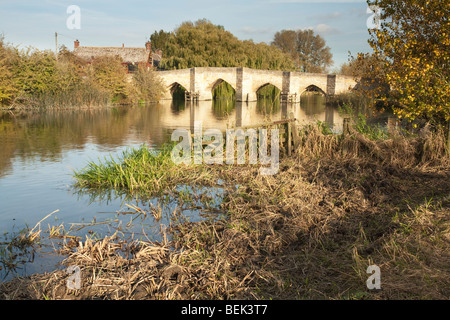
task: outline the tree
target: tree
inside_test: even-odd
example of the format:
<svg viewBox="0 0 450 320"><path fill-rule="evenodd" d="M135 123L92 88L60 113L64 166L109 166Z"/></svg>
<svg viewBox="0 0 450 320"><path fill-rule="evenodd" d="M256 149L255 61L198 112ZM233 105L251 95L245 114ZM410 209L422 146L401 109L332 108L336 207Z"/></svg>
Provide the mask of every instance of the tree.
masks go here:
<svg viewBox="0 0 450 320"><path fill-rule="evenodd" d="M157 72L152 70L153 69L148 70L145 68L139 68L137 72L133 76L133 86L131 91L134 93L134 97L138 100L147 101L154 101L159 99L161 94L164 89L161 79L158 77Z"/></svg>
<svg viewBox="0 0 450 320"><path fill-rule="evenodd" d="M195 22L184 22L173 32L168 33L163 31L156 32L151 35L152 46L155 46L163 51L163 58L159 66L164 69L179 69L195 67L246 67L258 69L281 70L294 70L294 64L289 55L282 52L279 48L262 43L255 44L253 41L242 41L238 39L232 34L225 30L223 26L214 25L208 20L202 19Z"/></svg>
<svg viewBox="0 0 450 320"><path fill-rule="evenodd" d="M171 37L171 33L170 32L166 32L163 30L158 31L160 32L155 31L150 37L152 48L153 52L154 51L158 49L163 49L167 43L170 37Z"/></svg>
<svg viewBox="0 0 450 320"><path fill-rule="evenodd" d="M319 35L314 34L313 30L307 29L309 30L299 30L295 31L291 30L283 30L275 34L272 44L276 46L286 53L289 54L296 64L297 69L304 72L326 72L327 68L332 64L332 55L330 49L326 44L325 40Z"/></svg>
<svg viewBox="0 0 450 320"><path fill-rule="evenodd" d="M380 77L380 74L384 69L382 60L381 62L376 55L367 53L358 53L356 57L349 54L349 58L348 62L341 65L339 72L339 74L358 77L363 77L369 74L372 76Z"/></svg>
<svg viewBox="0 0 450 320"><path fill-rule="evenodd" d="M101 56L95 58L92 63L90 70L89 78L96 87L109 93L113 100L118 98L122 99L127 97L129 92L126 69L122 64L122 59L119 57Z"/></svg>
<svg viewBox="0 0 450 320"><path fill-rule="evenodd" d="M46 93L55 94L58 90L59 84L56 76L57 70L57 62L54 53L49 50L42 51L35 49L29 48L24 51L16 50L13 58L11 64L14 75L19 85L20 91L23 93L37 96Z"/></svg>
<svg viewBox="0 0 450 320"><path fill-rule="evenodd" d="M447 1L413 0L402 1L394 0L380 0L372 1L368 0L369 6L378 6L381 10L381 28L369 30L371 36L369 43L377 56L383 62L385 74L385 80L390 86L391 90L390 95L399 105L394 107L394 112L400 117L410 120L421 119L438 124L443 124L450 121L450 104L449 100L450 92L449 80L450 60L449 50L450 42L450 27L448 18L450 17L450 5Z"/></svg>
<svg viewBox="0 0 450 320"><path fill-rule="evenodd" d="M389 87L385 80L385 73L383 61L380 60L375 54L363 53L358 53L356 57L349 55L349 62L342 65L338 74L353 76L358 83L357 87L359 91L368 97L380 97L389 91Z"/></svg>
<svg viewBox="0 0 450 320"><path fill-rule="evenodd" d="M298 69L300 67L299 62L299 55L297 51L297 32L293 30L283 30L276 33L274 37L272 44L276 46L286 53L290 55L293 60L294 60Z"/></svg>
<svg viewBox="0 0 450 320"><path fill-rule="evenodd" d="M12 101L16 94L18 90L17 85L13 77L13 72L9 60L10 52L9 48L5 47L3 41L3 39L0 35L0 105L7 104Z"/></svg>

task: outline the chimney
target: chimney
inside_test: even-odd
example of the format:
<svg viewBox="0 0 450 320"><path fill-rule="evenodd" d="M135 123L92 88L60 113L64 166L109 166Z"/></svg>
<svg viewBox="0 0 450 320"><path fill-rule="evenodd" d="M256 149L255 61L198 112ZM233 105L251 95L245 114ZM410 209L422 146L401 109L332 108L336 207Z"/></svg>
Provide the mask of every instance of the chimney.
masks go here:
<svg viewBox="0 0 450 320"><path fill-rule="evenodd" d="M147 51L151 51L151 43L152 42L148 41L145 43L146 49Z"/></svg>
<svg viewBox="0 0 450 320"><path fill-rule="evenodd" d="M81 43L77 40L75 40L74 43L74 49L78 48L80 44Z"/></svg>

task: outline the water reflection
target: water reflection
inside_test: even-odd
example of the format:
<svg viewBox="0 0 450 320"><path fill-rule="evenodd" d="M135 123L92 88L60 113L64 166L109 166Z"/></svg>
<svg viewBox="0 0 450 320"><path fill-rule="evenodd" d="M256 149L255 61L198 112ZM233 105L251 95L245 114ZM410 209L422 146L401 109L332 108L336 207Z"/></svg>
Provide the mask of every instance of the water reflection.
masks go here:
<svg viewBox="0 0 450 320"><path fill-rule="evenodd" d="M319 95L302 96L300 104L283 104L278 101L262 100L252 103L238 102L228 99L192 103L183 101L166 101L156 104L141 106L93 110L47 111L40 113L21 113L17 114L7 113L0 114L0 143L2 150L0 154L0 176L10 171L12 164L11 159L18 157L23 159L32 158L41 161L60 161L62 155L66 149L82 149L88 143L98 145L107 150L133 142L139 142L146 143L152 146L159 146L170 139L171 130L178 128L193 128L194 121L202 121L205 128L217 128L223 130L230 126L242 126L260 123L269 120L279 120L285 118L291 111L301 123L319 120L325 122L333 128L342 124L342 119L335 108L326 106L324 97Z"/></svg>
<svg viewBox="0 0 450 320"><path fill-rule="evenodd" d="M218 99L212 101L212 107L213 113L216 118L220 120L227 119L232 112L236 109L236 100L234 99Z"/></svg>
<svg viewBox="0 0 450 320"><path fill-rule="evenodd" d="M78 170L86 166L88 161L102 160L110 155L116 156L121 154L124 149L145 144L156 148L169 140L173 130L178 128L193 129L195 121L202 121L204 129L215 128L223 131L232 126L243 126L261 123L268 120L281 120L291 113L302 123L320 120L334 127L342 126L342 120L336 109L326 106L324 99L319 96L307 96L302 99L300 104L288 104L266 100L248 103L231 100L202 101L197 103L181 101L170 101L140 106L85 110L49 110L41 112L10 112L0 113L0 193L2 197L0 215L0 232L4 233L19 228L32 227L44 217L55 210L60 210L44 225L55 223L84 223L100 217L121 223L126 202L142 205L137 199L130 199L118 192L85 193L73 191L73 170ZM183 213L198 219L198 211L186 209ZM45 270L37 265L27 270L31 272L40 272ZM172 212L174 204L169 202L166 207L168 214ZM217 189L210 199L220 198L220 189ZM161 200L150 199L155 208ZM101 232L106 232L111 225L107 224ZM135 233L143 225L131 230Z"/></svg>

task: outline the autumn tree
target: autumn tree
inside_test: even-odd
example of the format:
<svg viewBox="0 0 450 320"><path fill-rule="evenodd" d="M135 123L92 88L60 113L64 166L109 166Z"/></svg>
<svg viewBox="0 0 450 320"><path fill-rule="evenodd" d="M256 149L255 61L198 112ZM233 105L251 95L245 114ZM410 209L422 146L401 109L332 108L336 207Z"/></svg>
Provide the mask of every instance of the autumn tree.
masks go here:
<svg viewBox="0 0 450 320"><path fill-rule="evenodd" d="M120 57L103 56L95 57L91 63L77 56L62 45L57 56L49 50L38 50L31 47L20 49L11 45L6 45L0 34L0 106L17 107L54 107L77 106L94 106L107 105L111 103L130 103L141 101L157 100L163 92L163 87L156 72L142 68L131 77L127 75L127 71Z"/></svg>
<svg viewBox="0 0 450 320"><path fill-rule="evenodd" d="M16 50L11 61L11 65L15 78L18 83L21 92L30 95L40 95L46 93L53 94L57 92L59 87L59 83L56 76L57 70L57 62L54 53L48 50L41 51L39 50L32 50L30 47L25 50Z"/></svg>
<svg viewBox="0 0 450 320"><path fill-rule="evenodd" d="M448 18L450 17L450 3L446 1L414 0L401 1L397 0L368 0L369 6L376 6L381 9L381 24L379 28L369 30L371 37L369 42L377 57L384 63L385 80L390 86L391 90L390 95L398 104L393 110L399 117L411 120L421 119L438 124L443 124L450 121L450 104L449 100L450 92L449 80L450 60L450 27Z"/></svg>
<svg viewBox="0 0 450 320"><path fill-rule="evenodd" d="M306 30L299 30L295 31L291 30L283 30L275 34L272 44L276 46L286 53L290 55L295 62L297 69L303 72L310 72L317 73L326 72L328 67L333 63L332 56L330 49L326 44L325 40L319 35L314 34L313 30L308 29Z"/></svg>
<svg viewBox="0 0 450 320"><path fill-rule="evenodd" d="M133 85L130 91L132 92L133 98L142 101L154 101L160 98L161 94L164 90L164 86L161 80L158 76L157 71L151 70L153 69L148 70L145 68L139 68L138 71L133 74Z"/></svg>
<svg viewBox="0 0 450 320"><path fill-rule="evenodd" d="M289 54L295 63L297 68L300 68L299 54L297 51L297 32L293 30L283 30L276 33L272 42L272 44L279 48L285 53Z"/></svg>
<svg viewBox="0 0 450 320"><path fill-rule="evenodd" d="M119 57L101 56L94 59L90 68L88 77L92 84L102 90L106 90L114 100L127 98L129 91L126 69L122 64L122 59Z"/></svg>
<svg viewBox="0 0 450 320"><path fill-rule="evenodd" d="M376 55L372 53L359 53L355 56L349 54L349 62L343 64L340 69L339 74L344 75L353 76L358 83L357 87L359 92L367 97L374 98L378 98L389 91L389 86L386 82L386 75L383 61Z"/></svg>
<svg viewBox="0 0 450 320"><path fill-rule="evenodd" d="M375 76L378 78L382 78L384 73L384 65L382 61L378 59L377 55L366 53L359 53L355 56L349 54L349 58L347 63L342 64L339 71L339 74L357 77L363 77L368 75Z"/></svg>
<svg viewBox="0 0 450 320"><path fill-rule="evenodd" d="M72 78L74 78L77 82L81 78L87 76L86 69L87 71L88 62L82 58L75 55L73 51L69 50L66 46L62 45L58 51L58 64L68 66L66 65L70 65L70 70L69 72Z"/></svg>
<svg viewBox="0 0 450 320"><path fill-rule="evenodd" d="M12 68L10 64L10 56L11 52L9 48L4 45L3 39L0 35L0 105L7 105L15 96L18 90L16 81L14 80Z"/></svg>

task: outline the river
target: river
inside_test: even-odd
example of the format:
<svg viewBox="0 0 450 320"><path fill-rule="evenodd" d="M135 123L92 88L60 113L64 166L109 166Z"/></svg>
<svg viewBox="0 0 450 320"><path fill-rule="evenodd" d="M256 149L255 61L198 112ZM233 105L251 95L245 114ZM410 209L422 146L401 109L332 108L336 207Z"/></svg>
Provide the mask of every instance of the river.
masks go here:
<svg viewBox="0 0 450 320"><path fill-rule="evenodd" d="M117 231L144 236L151 240L159 240L161 228L170 224L168 214L159 221L146 219L134 219L130 205L143 206L139 199L129 199L124 195L113 192L91 193L78 190L74 186L73 171L82 169L90 161L96 162L110 156L117 157L127 148L145 144L156 149L170 139L171 132L178 128L193 128L194 121L203 121L203 128L216 128L223 131L228 127L261 123L268 119L279 120L292 112L301 123L321 120L337 130L342 126L342 120L337 109L325 105L325 99L320 96L310 96L303 99L300 104L282 106L261 101L249 103L241 103L229 100L211 101L201 101L195 104L167 101L147 105L83 110L49 110L29 112L17 111L0 113L0 255L0 280L8 280L14 275L26 275L53 270L63 257L46 254L53 249L51 241L43 240L39 250L28 248L19 252L8 252L6 243L23 230L31 229L46 216L53 213L38 226L42 231L41 236L45 236L50 228L71 229L70 235L100 237ZM203 218L197 210L184 212L193 221ZM6 267L7 260L18 264L13 272ZM213 197L220 197L220 190L213 190ZM168 203L166 212L170 212L174 204ZM149 200L156 207L158 199ZM77 230L77 226L84 227Z"/></svg>

